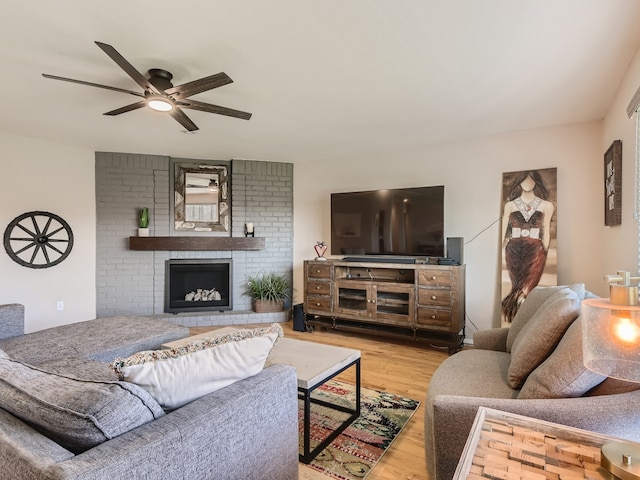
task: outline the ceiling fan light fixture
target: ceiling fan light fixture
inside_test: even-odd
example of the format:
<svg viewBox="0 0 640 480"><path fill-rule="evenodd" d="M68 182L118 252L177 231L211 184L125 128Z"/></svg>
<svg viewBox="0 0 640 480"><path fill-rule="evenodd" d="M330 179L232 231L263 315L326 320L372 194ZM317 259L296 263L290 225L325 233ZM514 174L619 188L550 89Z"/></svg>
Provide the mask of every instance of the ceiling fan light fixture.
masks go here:
<svg viewBox="0 0 640 480"><path fill-rule="evenodd" d="M47 74L41 74L46 78L79 84L132 95L139 97L137 102L103 113L108 116L114 116L140 109L147 107L152 110L168 114L184 128L183 133L195 134L198 130L198 126L184 113L183 109L190 109L248 120L252 117L250 113L192 100L184 101L191 96L232 83L231 78L223 72L197 79L180 85L174 86L171 81L173 77L171 73L163 69L153 68L148 70L148 77L142 74L112 46L102 42L96 41L96 45L128 75L138 86L142 88L142 92Z"/></svg>
<svg viewBox="0 0 640 480"><path fill-rule="evenodd" d="M147 97L146 102L147 102L147 106L153 110L161 112L168 112L174 110L174 104L169 98L159 95L152 95Z"/></svg>

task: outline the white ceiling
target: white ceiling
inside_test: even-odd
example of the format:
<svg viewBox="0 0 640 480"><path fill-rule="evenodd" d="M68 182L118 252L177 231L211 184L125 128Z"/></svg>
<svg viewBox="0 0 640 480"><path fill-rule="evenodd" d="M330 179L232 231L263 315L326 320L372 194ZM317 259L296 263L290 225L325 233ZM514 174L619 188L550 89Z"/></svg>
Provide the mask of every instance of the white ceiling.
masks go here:
<svg viewBox="0 0 640 480"><path fill-rule="evenodd" d="M182 0L113 0L100 2L73 0L4 2L0 28L0 89L3 99L0 130L99 151L135 152L197 158L237 158L294 162L362 155L377 151L398 150L516 130L602 119L621 79L640 42L640 0ZM225 71L235 82L192 98L253 113L249 121L189 110L184 111L201 129L190 135L169 116L142 109L109 118L102 113L137 101L131 95L42 78L42 72L136 91L140 88L93 42L97 40L111 45L142 73L153 67L172 71L175 85Z"/></svg>

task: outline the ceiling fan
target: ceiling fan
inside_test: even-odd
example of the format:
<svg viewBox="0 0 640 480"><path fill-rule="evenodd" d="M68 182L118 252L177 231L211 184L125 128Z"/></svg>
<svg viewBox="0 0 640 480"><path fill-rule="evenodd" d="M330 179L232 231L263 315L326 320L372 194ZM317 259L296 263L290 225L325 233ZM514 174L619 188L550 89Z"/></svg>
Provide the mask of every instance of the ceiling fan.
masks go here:
<svg viewBox="0 0 640 480"><path fill-rule="evenodd" d="M140 92L79 80L56 76L42 73L43 77L51 79L64 81L101 88L133 95L144 99L135 103L104 113L104 115L114 116L148 106L153 110L168 113L188 131L194 131L199 129L194 123L181 109L191 109L249 120L253 114L189 99L193 95L219 87L233 82L231 78L222 72L176 86L171 83L173 76L170 72L162 69L152 69L148 71L149 78L144 76L110 45L96 41L95 43L145 91Z"/></svg>

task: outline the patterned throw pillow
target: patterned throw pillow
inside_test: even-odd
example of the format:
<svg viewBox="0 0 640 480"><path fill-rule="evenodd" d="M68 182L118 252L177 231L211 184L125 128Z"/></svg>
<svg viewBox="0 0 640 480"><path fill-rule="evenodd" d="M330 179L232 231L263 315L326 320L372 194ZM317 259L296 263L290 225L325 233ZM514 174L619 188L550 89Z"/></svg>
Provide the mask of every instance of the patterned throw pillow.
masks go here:
<svg viewBox="0 0 640 480"><path fill-rule="evenodd" d="M277 339L283 336L282 326L275 323L268 327L241 330L197 341L172 349L139 352L127 358L116 359L111 365L123 380L134 383L148 391L165 410L172 410L242 379L255 375L263 369L266 359Z"/></svg>

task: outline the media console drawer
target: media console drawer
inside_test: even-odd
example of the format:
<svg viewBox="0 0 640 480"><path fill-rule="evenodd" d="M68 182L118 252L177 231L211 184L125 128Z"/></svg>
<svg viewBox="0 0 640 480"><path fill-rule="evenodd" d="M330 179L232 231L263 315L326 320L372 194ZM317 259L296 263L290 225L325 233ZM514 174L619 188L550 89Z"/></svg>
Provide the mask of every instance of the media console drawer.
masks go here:
<svg viewBox="0 0 640 480"><path fill-rule="evenodd" d="M452 298L450 290L446 290L430 289L418 288L418 301L419 305L449 307L451 303Z"/></svg>
<svg viewBox="0 0 640 480"><path fill-rule="evenodd" d="M308 277L313 278L322 278L331 279L331 266L325 262L319 265L318 264L310 265L308 269Z"/></svg>
<svg viewBox="0 0 640 480"><path fill-rule="evenodd" d="M326 281L315 281L310 279L308 282L306 291L308 295L330 295L331 291L331 283Z"/></svg>
<svg viewBox="0 0 640 480"><path fill-rule="evenodd" d="M319 311L325 313L331 313L331 299L329 296L319 297L315 297L309 296L307 300L307 306L309 311Z"/></svg>
<svg viewBox="0 0 640 480"><path fill-rule="evenodd" d="M424 269L426 270L420 270L418 274L418 284L421 286L429 287L446 288L450 288L452 283L451 280L451 272L447 270Z"/></svg>
<svg viewBox="0 0 640 480"><path fill-rule="evenodd" d="M450 309L439 309L422 307L418 307L417 318L417 323L419 327L432 327L439 329L438 327L445 327L446 329L450 329L452 325L452 313Z"/></svg>

